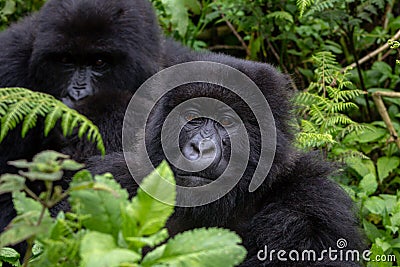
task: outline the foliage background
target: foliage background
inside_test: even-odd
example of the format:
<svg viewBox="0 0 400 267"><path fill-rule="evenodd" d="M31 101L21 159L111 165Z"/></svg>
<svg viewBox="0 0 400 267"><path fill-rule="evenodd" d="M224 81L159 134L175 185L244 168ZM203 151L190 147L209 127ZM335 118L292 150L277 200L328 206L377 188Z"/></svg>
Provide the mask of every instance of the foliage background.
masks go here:
<svg viewBox="0 0 400 267"><path fill-rule="evenodd" d="M300 149L320 149L326 158L344 162L342 172L335 177L357 203L362 224L374 255L395 255L398 261L380 262L370 262L367 266L400 266L400 150L393 141L370 95L377 91L400 92L400 65L396 64L398 49L390 49L386 44L389 39L400 37L400 0L191 0L152 0L161 25L166 34L195 49L206 49L252 60L271 63L292 76L294 91L299 92L295 100L297 113L293 122L301 131L297 144ZM38 10L45 0L0 0L0 17L2 29L26 14ZM396 132L400 134L400 98L383 98ZM354 64L378 48L382 49L362 63Z"/></svg>

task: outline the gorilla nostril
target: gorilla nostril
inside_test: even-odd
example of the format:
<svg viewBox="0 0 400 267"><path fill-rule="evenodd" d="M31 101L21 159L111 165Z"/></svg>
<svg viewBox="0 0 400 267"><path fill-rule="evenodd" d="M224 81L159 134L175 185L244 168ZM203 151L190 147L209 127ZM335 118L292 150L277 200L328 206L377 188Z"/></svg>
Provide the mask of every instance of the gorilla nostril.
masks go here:
<svg viewBox="0 0 400 267"><path fill-rule="evenodd" d="M201 154L199 149L197 145L198 144L192 143L185 145L182 151L184 156L189 160L197 160L200 156Z"/></svg>
<svg viewBox="0 0 400 267"><path fill-rule="evenodd" d="M205 139L200 142L200 149L201 157L206 158L214 158L216 153L216 151L215 144L209 139Z"/></svg>

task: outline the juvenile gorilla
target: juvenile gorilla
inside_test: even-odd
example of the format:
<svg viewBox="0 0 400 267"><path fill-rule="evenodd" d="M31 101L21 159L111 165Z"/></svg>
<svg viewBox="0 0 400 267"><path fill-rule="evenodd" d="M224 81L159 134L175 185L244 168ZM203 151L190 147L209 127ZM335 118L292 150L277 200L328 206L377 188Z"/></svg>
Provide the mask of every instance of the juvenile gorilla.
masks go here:
<svg viewBox="0 0 400 267"><path fill-rule="evenodd" d="M263 183L255 192L249 193L248 188L257 164L266 164L259 161L261 141L260 126L249 106L234 93L221 86L207 83L195 83L183 85L166 94L158 103L152 112L148 121L145 139L148 154L154 165L159 164L165 157L161 141L161 127L169 113L187 100L202 97L212 98L220 101L232 108L238 116L218 105L211 104L182 106L178 120L184 120L184 125L179 134L179 148L185 158L191 162L193 166L207 163L208 167L200 171L189 172L171 165L178 185L191 187L205 185L215 181L226 168L230 159L247 162L247 167L244 173L240 178L239 183L225 196L209 204L191 208L178 207L166 226L172 235L190 229L201 227L224 227L233 230L241 236L249 254L242 266L359 266L357 262L335 260L333 262L323 250L338 249L337 241L342 238L347 239L347 250L363 249L363 242L353 210L353 203L344 191L327 177L334 171L332 165L319 159L318 154L298 152L292 147L293 133L289 123L291 110L288 78L278 72L270 65L235 59L226 56L211 54L194 54L191 59L224 63L245 73L257 84L271 108L276 124L277 139L276 152L272 166ZM130 175L122 154L114 153L102 160L95 156L87 162L90 170L95 173L111 172L120 183L134 196L137 186ZM279 261L275 254L264 261L258 259L257 254L266 247L271 251L285 250L288 254L293 249L301 253L305 250L315 250L317 261ZM247 132L250 145L250 156L246 158L240 153L231 156L233 145L243 146L231 142L241 126L238 120L241 120ZM133 168L140 169L143 163L138 159L133 164ZM138 158L146 156L143 151L136 151ZM166 137L175 134L166 132Z"/></svg>

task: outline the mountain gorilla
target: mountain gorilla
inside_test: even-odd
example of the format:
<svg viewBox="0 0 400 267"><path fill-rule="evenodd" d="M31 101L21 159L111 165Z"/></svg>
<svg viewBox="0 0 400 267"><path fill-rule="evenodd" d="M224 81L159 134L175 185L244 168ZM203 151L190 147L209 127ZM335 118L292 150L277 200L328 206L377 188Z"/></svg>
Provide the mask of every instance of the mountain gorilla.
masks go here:
<svg viewBox="0 0 400 267"><path fill-rule="evenodd" d="M101 93L108 102L114 102L112 92L124 90L134 91L149 77L158 70L161 47L159 27L150 3L146 0L119 0L115 1L97 0L49 0L39 12L12 26L0 34L0 87L23 87L53 95L72 107L85 105L76 103L94 95ZM57 149L56 142L46 145L52 140L47 140L43 144L42 127L36 127L28 137L23 140L19 137L20 129L13 131L1 145L0 166L1 173L7 172L6 161L21 158L29 158L45 148ZM106 114L95 114L91 119L95 120Z"/></svg>
<svg viewBox="0 0 400 267"><path fill-rule="evenodd" d="M357 262L341 261L339 257L331 259L326 250L330 249L337 250L337 241L342 238L347 239L347 246L344 250L361 250L364 245L353 210L353 203L344 191L335 183L328 178L334 170L331 164L319 159L317 153L305 153L296 151L292 145L294 137L289 122L292 115L291 109L288 77L279 73L270 65L235 59L227 56L211 54L195 54L191 57L196 60L224 63L245 73L255 82L270 105L276 125L276 153L270 170L261 186L251 194L248 190L251 178L257 165L267 163L259 162L261 141L260 126L249 106L236 94L219 85L204 83L193 83L180 86L166 94L155 106L148 119L145 141L148 155L155 166L165 159L164 151L169 149L165 143L161 144L161 129L168 115L174 109L181 107L176 123L172 125L171 133L166 130L166 139L176 135L179 120L184 121L183 126L179 133L179 149L184 157L195 167L204 163L209 167L196 171L184 171L171 164L178 185L189 187L203 186L214 182L227 167L230 159L235 159L234 166L240 161L247 163L247 167L242 177L235 177L234 171L231 178L240 180L230 192L218 200L202 206L192 207L176 207L176 211L167 223L171 235L190 229L201 227L224 227L233 230L241 236L249 254L242 266L359 266ZM95 156L86 162L93 173L111 172L118 181L134 196L138 185L132 179L122 153L112 153L103 160ZM243 125L247 131L251 154L246 158L244 151L231 156L233 145L243 147L242 140L235 144L233 139ZM194 104L185 104L187 100L203 97L215 99L228 105L232 110L226 109L221 105L212 103ZM138 158L129 163L133 169L138 170L144 165L141 159L146 157L144 151L134 151ZM301 255L304 250L315 250L317 260L301 260ZM290 250L296 250L300 256L300 260L289 259ZM278 250L286 250L285 254L279 256L288 259L280 262L277 256ZM263 260L265 247L271 253ZM210 192L204 191L205 197ZM249 88L243 88L244 93ZM291 254L295 259L297 254Z"/></svg>
<svg viewBox="0 0 400 267"><path fill-rule="evenodd" d="M108 152L121 151L121 132L124 110L133 92L149 77L158 71L161 45L158 23L148 0L49 0L41 10L0 33L0 87L22 87L50 94L87 116L98 126ZM7 161L24 158L28 159L42 150L51 149L72 154L77 161L98 153L94 146L88 146L86 141L80 142L76 137L64 140L56 130L52 132L51 137L44 138L42 120L23 140L20 135L21 127L14 128L0 145L0 174L16 171L7 165ZM2 194L0 198L0 208L1 212L0 233L15 215L10 194ZM41 187L36 184L30 185L32 190L40 193Z"/></svg>

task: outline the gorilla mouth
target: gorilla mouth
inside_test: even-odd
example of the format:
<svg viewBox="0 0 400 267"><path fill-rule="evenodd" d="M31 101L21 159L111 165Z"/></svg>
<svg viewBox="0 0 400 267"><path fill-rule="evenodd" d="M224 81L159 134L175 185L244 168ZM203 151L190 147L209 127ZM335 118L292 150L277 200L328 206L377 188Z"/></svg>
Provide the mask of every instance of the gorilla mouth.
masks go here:
<svg viewBox="0 0 400 267"><path fill-rule="evenodd" d="M176 174L175 178L177 183L177 185L186 186L196 186L205 185L210 183L214 181L213 180L208 178L196 175L190 174Z"/></svg>

